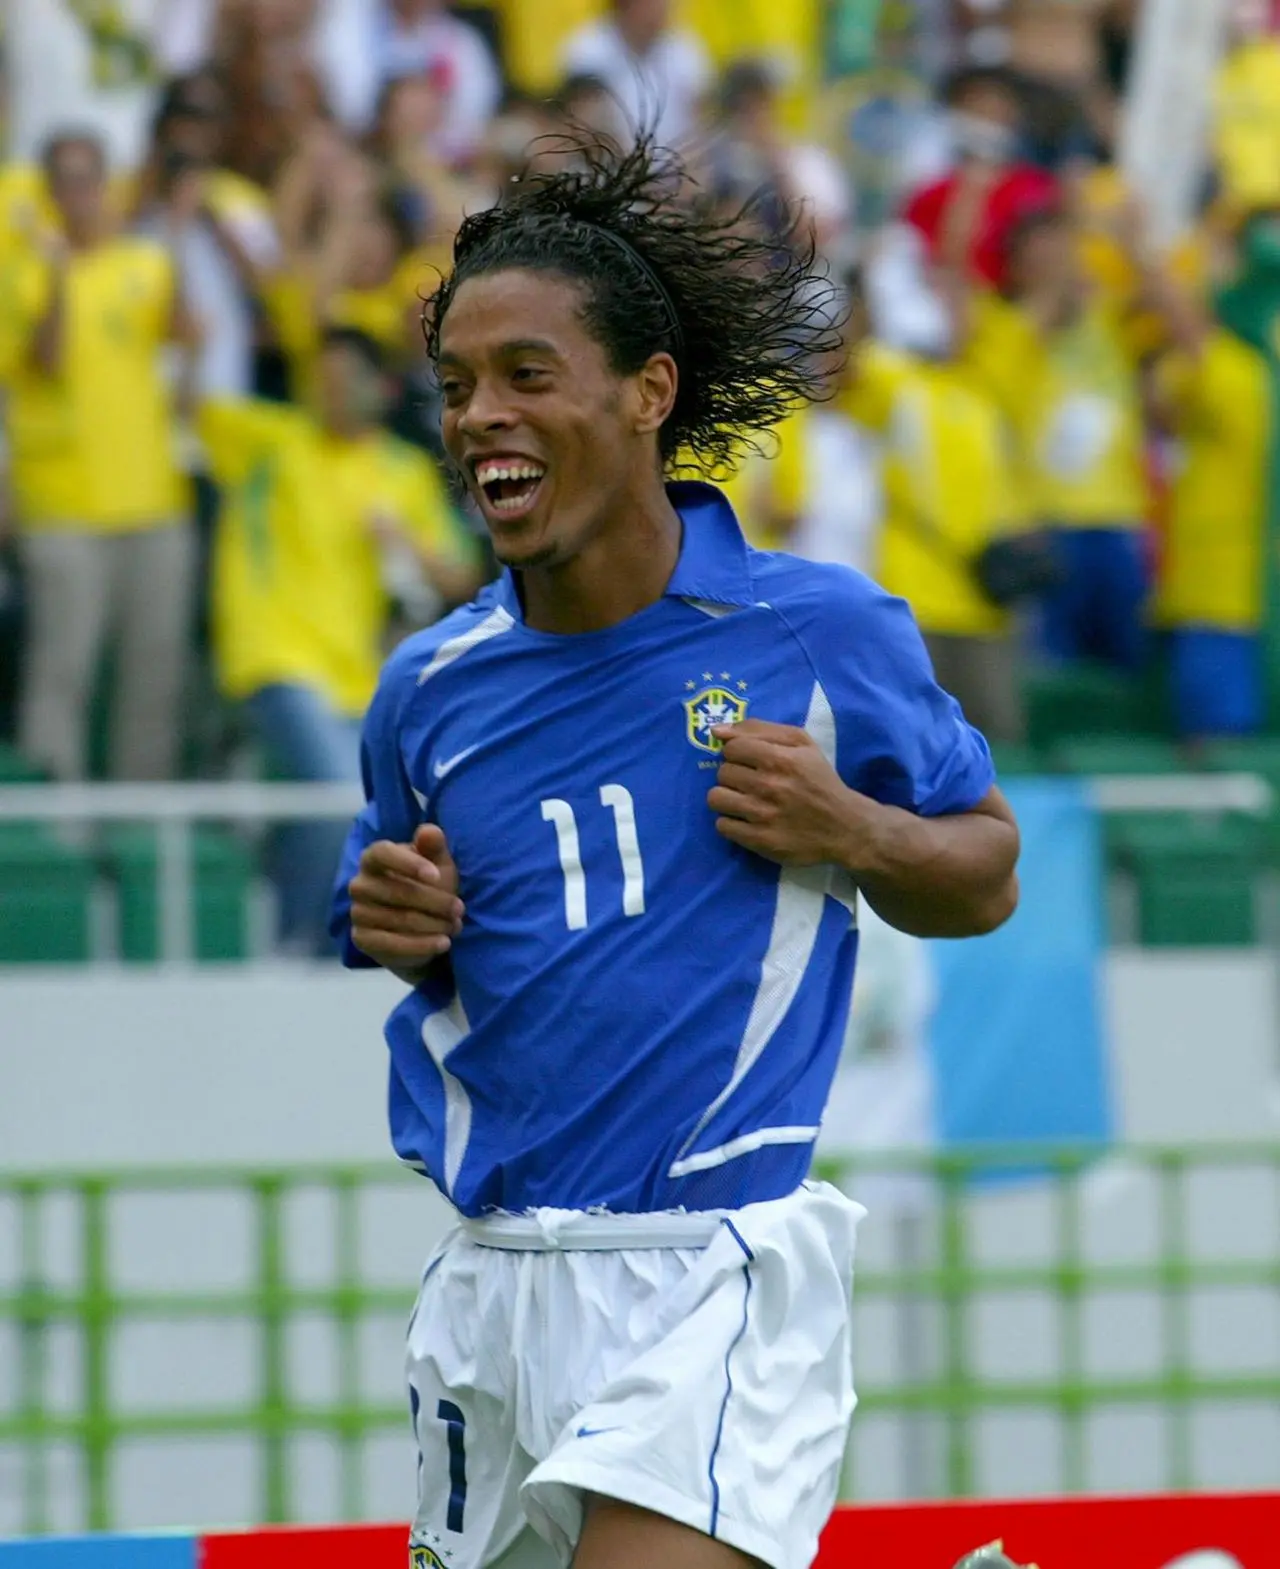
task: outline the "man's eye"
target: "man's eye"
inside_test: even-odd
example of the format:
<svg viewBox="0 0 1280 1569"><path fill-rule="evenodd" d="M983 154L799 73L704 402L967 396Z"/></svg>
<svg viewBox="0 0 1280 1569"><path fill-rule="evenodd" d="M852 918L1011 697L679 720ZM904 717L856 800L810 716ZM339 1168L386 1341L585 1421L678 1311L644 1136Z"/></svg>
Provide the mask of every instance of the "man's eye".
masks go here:
<svg viewBox="0 0 1280 1569"><path fill-rule="evenodd" d="M546 375L545 371L541 367L531 366L520 366L513 373L512 380L517 383L526 385L541 379Z"/></svg>
<svg viewBox="0 0 1280 1569"><path fill-rule="evenodd" d="M451 402L457 401L462 396L462 383L455 378L447 378L440 382L441 393L445 400Z"/></svg>

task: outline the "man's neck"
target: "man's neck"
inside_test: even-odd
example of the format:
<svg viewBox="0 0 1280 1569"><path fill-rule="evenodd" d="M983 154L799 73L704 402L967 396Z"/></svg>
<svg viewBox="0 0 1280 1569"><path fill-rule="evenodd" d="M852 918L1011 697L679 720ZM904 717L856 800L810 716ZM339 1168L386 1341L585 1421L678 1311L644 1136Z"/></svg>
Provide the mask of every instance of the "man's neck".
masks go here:
<svg viewBox="0 0 1280 1569"><path fill-rule="evenodd" d="M527 625L536 630L564 634L598 631L618 624L662 599L680 555L682 527L680 518L662 487L655 487L634 505L621 504L615 511L616 521L594 538L577 556L563 566L531 569L519 574Z"/></svg>

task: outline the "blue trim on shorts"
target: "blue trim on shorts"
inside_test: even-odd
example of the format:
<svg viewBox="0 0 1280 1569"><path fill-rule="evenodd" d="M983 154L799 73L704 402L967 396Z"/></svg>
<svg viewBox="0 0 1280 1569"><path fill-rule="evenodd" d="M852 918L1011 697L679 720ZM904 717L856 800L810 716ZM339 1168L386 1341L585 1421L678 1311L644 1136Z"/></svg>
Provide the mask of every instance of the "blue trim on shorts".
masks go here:
<svg viewBox="0 0 1280 1569"><path fill-rule="evenodd" d="M722 1222L740 1246L748 1261L754 1262L755 1256L753 1252L731 1220L724 1218Z"/></svg>
<svg viewBox="0 0 1280 1569"><path fill-rule="evenodd" d="M419 1290L411 1316L405 1338L412 1338L421 1304L421 1293L434 1272L444 1260L445 1255L441 1253L428 1264L421 1279Z"/></svg>
<svg viewBox="0 0 1280 1569"><path fill-rule="evenodd" d="M752 1283L750 1269L755 1255L732 1222L726 1218L723 1223L744 1252L747 1262L742 1266L744 1283L743 1313L742 1322L725 1353L725 1371L726 1387L720 1410L708 1469L712 1499L709 1536L716 1538L720 1506L720 1488L715 1473L716 1462L723 1433L725 1418L732 1391L731 1356L747 1330Z"/></svg>

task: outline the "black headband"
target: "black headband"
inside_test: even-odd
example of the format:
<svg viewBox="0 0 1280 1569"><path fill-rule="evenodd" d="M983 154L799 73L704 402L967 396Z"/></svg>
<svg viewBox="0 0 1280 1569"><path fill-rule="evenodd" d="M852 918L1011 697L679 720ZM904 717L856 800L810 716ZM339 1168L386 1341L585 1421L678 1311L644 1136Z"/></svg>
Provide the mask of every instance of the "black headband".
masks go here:
<svg viewBox="0 0 1280 1569"><path fill-rule="evenodd" d="M683 355L685 343L681 322L672 297L657 272L641 253L627 238L613 230L586 220L575 220L584 228L603 238L639 270L663 306L667 319L667 329L672 342L673 357L679 362Z"/></svg>

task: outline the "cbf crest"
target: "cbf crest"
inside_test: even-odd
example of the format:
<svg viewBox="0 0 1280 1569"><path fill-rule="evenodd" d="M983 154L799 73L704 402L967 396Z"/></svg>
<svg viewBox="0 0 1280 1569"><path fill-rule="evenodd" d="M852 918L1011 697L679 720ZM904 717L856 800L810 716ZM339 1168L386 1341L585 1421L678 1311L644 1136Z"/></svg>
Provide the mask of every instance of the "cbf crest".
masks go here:
<svg viewBox="0 0 1280 1569"><path fill-rule="evenodd" d="M700 682L693 680L686 681L686 690L692 694L684 700L687 739L698 750L715 754L722 750L722 741L712 733L717 726L741 723L748 715L749 701L746 695L748 684L745 680L734 680L730 672L722 671L717 678L713 672L704 671Z"/></svg>
<svg viewBox="0 0 1280 1569"><path fill-rule="evenodd" d="M410 1558L409 1569L448 1569L447 1558L453 1555L445 1550L437 1536L434 1546L419 1543L410 1547Z"/></svg>

